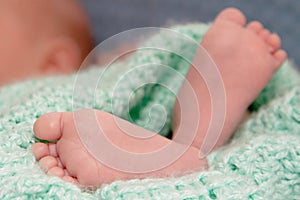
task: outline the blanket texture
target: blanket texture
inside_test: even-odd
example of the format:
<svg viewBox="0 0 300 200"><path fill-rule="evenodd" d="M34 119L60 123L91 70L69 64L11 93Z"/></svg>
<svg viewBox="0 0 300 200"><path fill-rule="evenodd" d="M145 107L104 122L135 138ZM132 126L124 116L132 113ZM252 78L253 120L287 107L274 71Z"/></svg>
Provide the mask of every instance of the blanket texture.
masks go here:
<svg viewBox="0 0 300 200"><path fill-rule="evenodd" d="M136 73L134 78L125 78L122 83L123 87L116 91L117 96L112 97L113 85L117 83L121 76L120 70L148 63L157 63L171 66L183 75L187 72L189 65L171 53L152 51L139 51L128 60L114 64L103 78L103 84L99 85L97 89L74 83L84 77L91 79L99 75L104 69L93 68L72 76L50 78L25 82L4 87L0 89L0 199L187 199L300 199L300 90L299 85L300 77L290 62L286 62L282 68L277 72L269 84L251 106L252 113L249 119L239 127L234 136L228 144L208 156L209 169L180 177L123 181L117 181L111 184L104 185L94 192L84 191L72 184L64 182L58 178L46 176L40 169L31 152L31 146L35 141L32 129L34 121L43 114L54 111L71 111L75 108L94 108L112 112L111 103L116 104L118 109L114 110L114 114L153 131L159 130L162 135L167 136L170 132L171 114L175 95L164 87L155 84L143 86L132 94L131 87L142 80L157 81L161 79L170 83L170 87L180 87L180 83L174 83L170 74L160 72L160 68L154 67L148 70L141 70ZM209 25L191 24L182 26L173 27L174 30L199 42ZM193 57L195 49L176 41L170 41L159 34L147 42L157 44L163 43L171 48L179 48L189 53ZM161 109L155 109L158 102L164 109L164 115L161 114ZM162 116L166 119L165 125L161 127ZM78 95L74 97L74 84L76 89ZM130 95L130 105L127 103Z"/></svg>

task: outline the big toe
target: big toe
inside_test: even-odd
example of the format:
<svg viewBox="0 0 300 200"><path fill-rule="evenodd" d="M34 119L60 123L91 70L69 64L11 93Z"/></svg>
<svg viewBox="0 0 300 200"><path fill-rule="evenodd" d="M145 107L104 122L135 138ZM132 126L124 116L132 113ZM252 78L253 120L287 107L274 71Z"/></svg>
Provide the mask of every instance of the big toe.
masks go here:
<svg viewBox="0 0 300 200"><path fill-rule="evenodd" d="M35 122L34 127L34 132L36 137L43 140L54 141L60 139L61 135L61 130L62 122L61 124L62 117L62 113L49 113L42 116Z"/></svg>
<svg viewBox="0 0 300 200"><path fill-rule="evenodd" d="M239 10L235 8L226 8L217 16L216 21L220 20L224 20L231 21L242 26L245 26L246 22L246 18L243 13Z"/></svg>

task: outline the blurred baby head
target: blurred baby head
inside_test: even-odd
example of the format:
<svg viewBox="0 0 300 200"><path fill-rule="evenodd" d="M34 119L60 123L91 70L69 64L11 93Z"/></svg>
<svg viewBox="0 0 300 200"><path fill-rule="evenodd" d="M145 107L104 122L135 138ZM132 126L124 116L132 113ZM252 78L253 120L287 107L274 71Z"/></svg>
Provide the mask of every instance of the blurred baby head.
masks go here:
<svg viewBox="0 0 300 200"><path fill-rule="evenodd" d="M79 68L80 64L90 51L92 46L91 37L87 17L76 0L7 0L5 1L0 1L0 25L1 29L0 36L0 86L12 82L32 77L37 77L47 75L64 74L72 72Z"/></svg>

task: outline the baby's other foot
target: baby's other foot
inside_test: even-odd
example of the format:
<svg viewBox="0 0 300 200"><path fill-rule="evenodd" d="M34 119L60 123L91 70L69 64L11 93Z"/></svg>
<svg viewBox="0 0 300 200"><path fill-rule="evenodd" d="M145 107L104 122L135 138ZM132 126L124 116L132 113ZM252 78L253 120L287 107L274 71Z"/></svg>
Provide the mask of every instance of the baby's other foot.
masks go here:
<svg viewBox="0 0 300 200"><path fill-rule="evenodd" d="M72 182L81 186L96 187L104 183L109 183L116 180L125 180L135 178L160 177L169 175L173 173L181 174L187 171L194 171L207 166L206 159L198 160L199 150L190 146L181 157L163 168L146 173L130 173L125 171L117 170L104 164L98 161L95 157L91 155L83 145L79 137L74 120L74 113L50 113L43 116L37 120L34 126L34 131L37 138L54 142L49 144L37 143L33 145L33 152L43 171L50 175L59 177L69 182ZM105 135L115 146L128 152L145 154L158 151L170 143L171 141L155 133L153 133L114 116L108 113L100 111L95 111L98 122L101 122L101 127ZM122 127L126 126L126 130L130 132L131 136L126 134L117 126L122 124ZM107 156L114 157L118 156L109 152L100 145L101 151L107 151ZM76 111L83 115L92 110L85 110L81 111ZM136 163L128 163L124 162L123 165L136 165ZM122 157L116 159L125 160ZM98 134L96 131L92 134ZM183 145L178 144L180 148ZM149 138L141 137L148 136Z"/></svg>
<svg viewBox="0 0 300 200"><path fill-rule="evenodd" d="M286 58L286 53L281 48L280 50L281 42L280 38L275 34L271 34L269 30L265 29L262 24L256 21L250 23L246 26L246 20L244 15L239 10L231 8L227 8L218 15L210 29L205 36L201 44L209 52L219 69L221 73L224 82L228 100L232 100L237 103L240 102L248 107L266 85L274 73L282 64Z"/></svg>
<svg viewBox="0 0 300 200"><path fill-rule="evenodd" d="M242 119L244 114L248 107L255 99L267 84L273 75L286 59L286 52L281 49L281 41L278 35L270 33L270 31L264 28L261 23L254 21L246 25L246 18L239 10L232 8L228 8L221 12L216 18L214 22L202 40L201 44L207 51L217 66L223 80L226 94L226 117L224 127L221 135L215 148L225 143L232 134ZM210 97L205 82L195 69L191 68L187 76L187 78L193 86L197 96L202 118L200 125L199 132L194 142L195 146L199 148L202 144L203 140L205 136L205 132L208 128L211 113L210 106ZM175 105L175 112L177 110Z"/></svg>

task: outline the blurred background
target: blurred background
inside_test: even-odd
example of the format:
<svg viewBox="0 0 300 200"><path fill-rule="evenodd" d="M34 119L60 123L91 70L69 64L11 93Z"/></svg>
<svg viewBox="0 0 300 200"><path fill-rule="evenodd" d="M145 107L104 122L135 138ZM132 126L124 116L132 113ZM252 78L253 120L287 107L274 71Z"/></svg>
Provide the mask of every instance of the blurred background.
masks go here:
<svg viewBox="0 0 300 200"><path fill-rule="evenodd" d="M207 22L212 21L217 14L225 7L236 7L242 10L246 15L249 20L259 20L268 28L273 32L277 33L282 37L283 47L288 53L290 58L293 59L300 70L300 28L299 24L300 16L300 0L209 0L80 0L87 11L91 21L95 42L98 44L109 37L126 30L139 27L156 26L165 26L169 24L193 22Z"/></svg>

